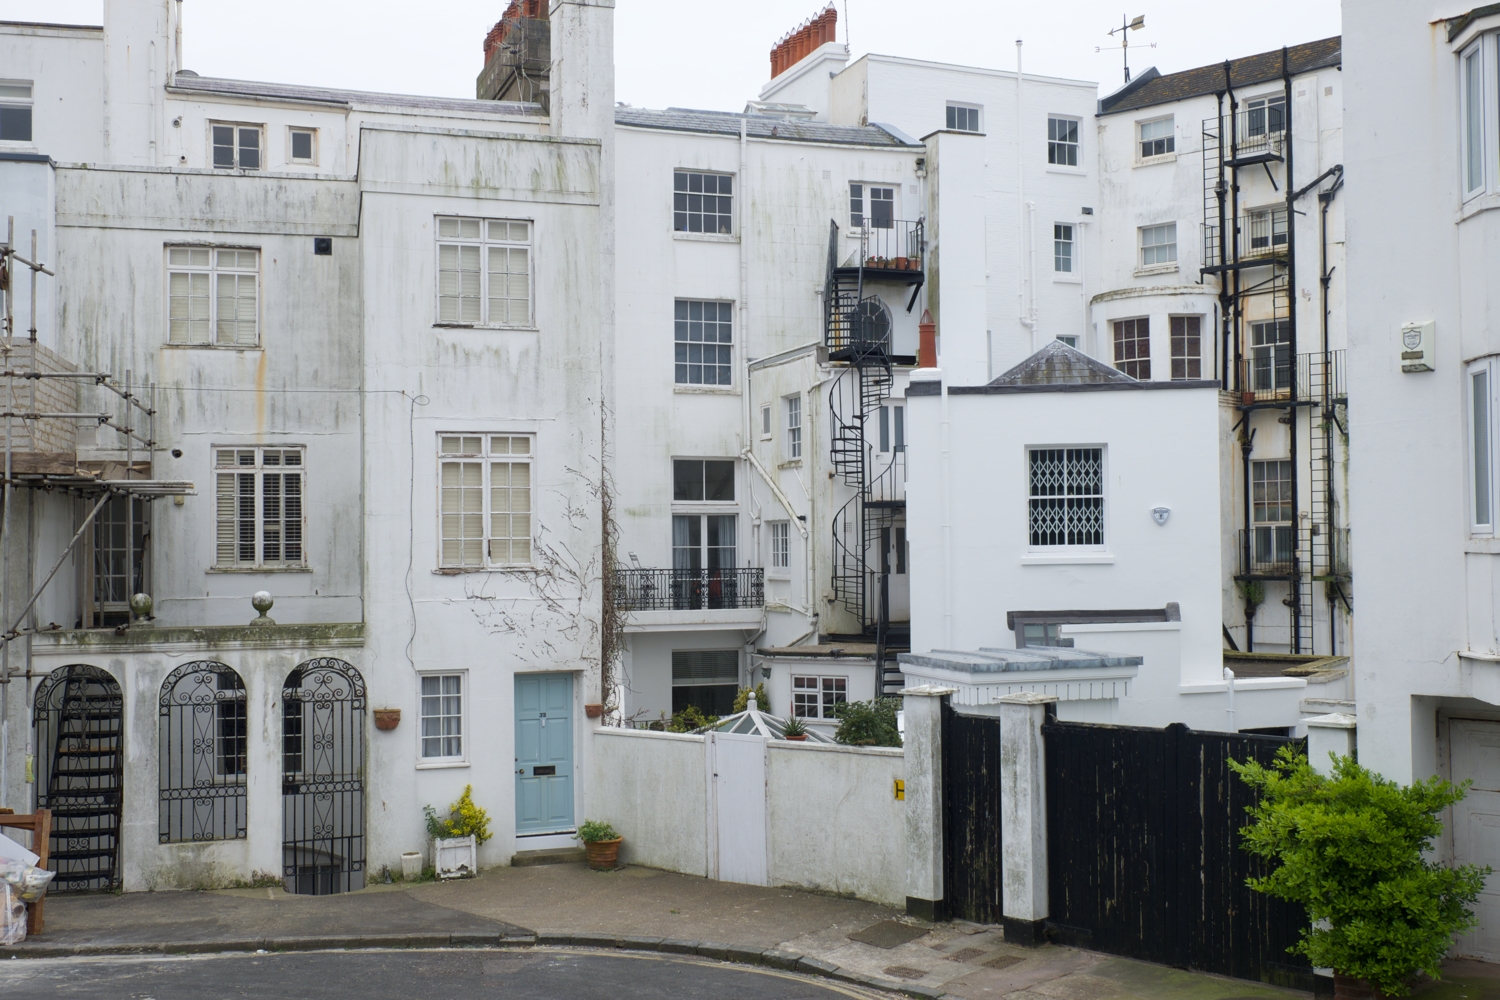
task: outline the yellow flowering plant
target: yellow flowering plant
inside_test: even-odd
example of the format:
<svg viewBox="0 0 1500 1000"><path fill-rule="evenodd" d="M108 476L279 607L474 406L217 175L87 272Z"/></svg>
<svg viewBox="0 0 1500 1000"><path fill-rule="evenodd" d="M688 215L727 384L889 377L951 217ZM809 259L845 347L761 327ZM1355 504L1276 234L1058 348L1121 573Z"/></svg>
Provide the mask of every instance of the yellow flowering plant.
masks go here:
<svg viewBox="0 0 1500 1000"><path fill-rule="evenodd" d="M430 834L435 838L458 838L474 836L477 844L481 844L493 837L489 827L490 819L486 811L476 805L472 797L472 786L467 784L461 797L451 805L446 819L439 818L434 810L429 806L424 809Z"/></svg>

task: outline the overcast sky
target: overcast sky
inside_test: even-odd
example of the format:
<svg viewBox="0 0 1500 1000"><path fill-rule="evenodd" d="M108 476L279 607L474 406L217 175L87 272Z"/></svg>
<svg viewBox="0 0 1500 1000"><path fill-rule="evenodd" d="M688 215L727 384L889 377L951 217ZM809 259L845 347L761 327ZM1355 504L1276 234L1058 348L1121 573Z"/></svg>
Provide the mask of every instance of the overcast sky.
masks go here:
<svg viewBox="0 0 1500 1000"><path fill-rule="evenodd" d="M1252 6L1197 0L1143 0L1132 7L1092 0L1003 3L985 0L838 0L840 39L848 39L856 56L869 51L978 66L1015 68L1015 39L1024 39L1026 72L1102 82L1106 93L1122 82L1120 54L1108 32L1124 15L1145 14L1146 28L1131 33L1131 67L1136 73L1153 64L1166 73L1339 33L1339 0L1260 0ZM360 4L341 0L184 0L184 64L204 75L433 95L472 97L482 61L482 38L506 6L505 0L364 0ZM616 98L640 107L681 106L739 111L768 78L768 52L778 38L821 9L818 0L616 0ZM101 24L103 0L0 0L0 19Z"/></svg>

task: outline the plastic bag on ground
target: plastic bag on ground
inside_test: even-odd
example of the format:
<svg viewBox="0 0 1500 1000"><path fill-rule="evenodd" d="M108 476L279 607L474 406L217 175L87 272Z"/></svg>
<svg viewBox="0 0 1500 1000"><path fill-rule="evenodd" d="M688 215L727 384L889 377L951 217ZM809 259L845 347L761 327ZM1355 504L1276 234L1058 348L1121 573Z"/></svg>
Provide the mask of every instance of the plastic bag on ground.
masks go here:
<svg viewBox="0 0 1500 1000"><path fill-rule="evenodd" d="M26 907L8 881L0 880L0 946L12 946L22 942L26 939L27 916Z"/></svg>
<svg viewBox="0 0 1500 1000"><path fill-rule="evenodd" d="M55 873L21 861L8 861L0 860L0 882L8 883L23 902L35 902L42 898Z"/></svg>

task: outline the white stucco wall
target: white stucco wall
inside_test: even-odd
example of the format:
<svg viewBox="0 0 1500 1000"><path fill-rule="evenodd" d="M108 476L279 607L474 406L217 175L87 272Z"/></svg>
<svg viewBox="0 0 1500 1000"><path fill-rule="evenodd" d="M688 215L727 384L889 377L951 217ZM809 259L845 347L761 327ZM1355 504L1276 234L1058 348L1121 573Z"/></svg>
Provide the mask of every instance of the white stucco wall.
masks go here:
<svg viewBox="0 0 1500 1000"><path fill-rule="evenodd" d="M590 735L590 748L594 761L589 817L611 823L624 839L621 849L622 861L702 876L708 874L707 807L707 770L704 763L704 736L599 728Z"/></svg>

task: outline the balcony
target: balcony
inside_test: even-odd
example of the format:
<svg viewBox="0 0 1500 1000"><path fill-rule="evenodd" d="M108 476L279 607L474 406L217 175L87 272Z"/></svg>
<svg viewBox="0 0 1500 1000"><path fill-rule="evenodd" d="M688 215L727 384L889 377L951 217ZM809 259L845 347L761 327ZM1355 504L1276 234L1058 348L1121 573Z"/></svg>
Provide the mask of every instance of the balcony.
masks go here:
<svg viewBox="0 0 1500 1000"><path fill-rule="evenodd" d="M1241 215L1231 221L1233 243L1227 246L1221 226L1212 220L1203 225L1203 272L1216 273L1248 267L1263 267L1286 259L1288 251L1288 233L1286 210L1268 210Z"/></svg>
<svg viewBox="0 0 1500 1000"><path fill-rule="evenodd" d="M923 220L910 221L889 219L872 222L863 227L850 230L850 238L858 240L858 245L840 265L840 269L864 269L866 279L890 280L912 284L920 284L922 280L925 246L925 224Z"/></svg>
<svg viewBox="0 0 1500 1000"><path fill-rule="evenodd" d="M762 568L741 567L726 569L672 569L616 568L611 580L616 608L628 615L627 631L646 631L688 628L714 628L759 627L765 601L764 572Z"/></svg>
<svg viewBox="0 0 1500 1000"><path fill-rule="evenodd" d="M1304 353L1295 357L1295 364L1286 344L1252 345L1249 356L1239 359L1235 384L1242 406L1284 406L1294 401L1327 407L1347 400L1344 371L1345 354L1344 350Z"/></svg>
<svg viewBox="0 0 1500 1000"><path fill-rule="evenodd" d="M1236 578L1241 580L1290 579L1294 572L1294 557L1306 555L1296 551L1296 532L1292 524L1261 524L1249 529L1247 542L1247 529L1238 529L1236 540Z"/></svg>

